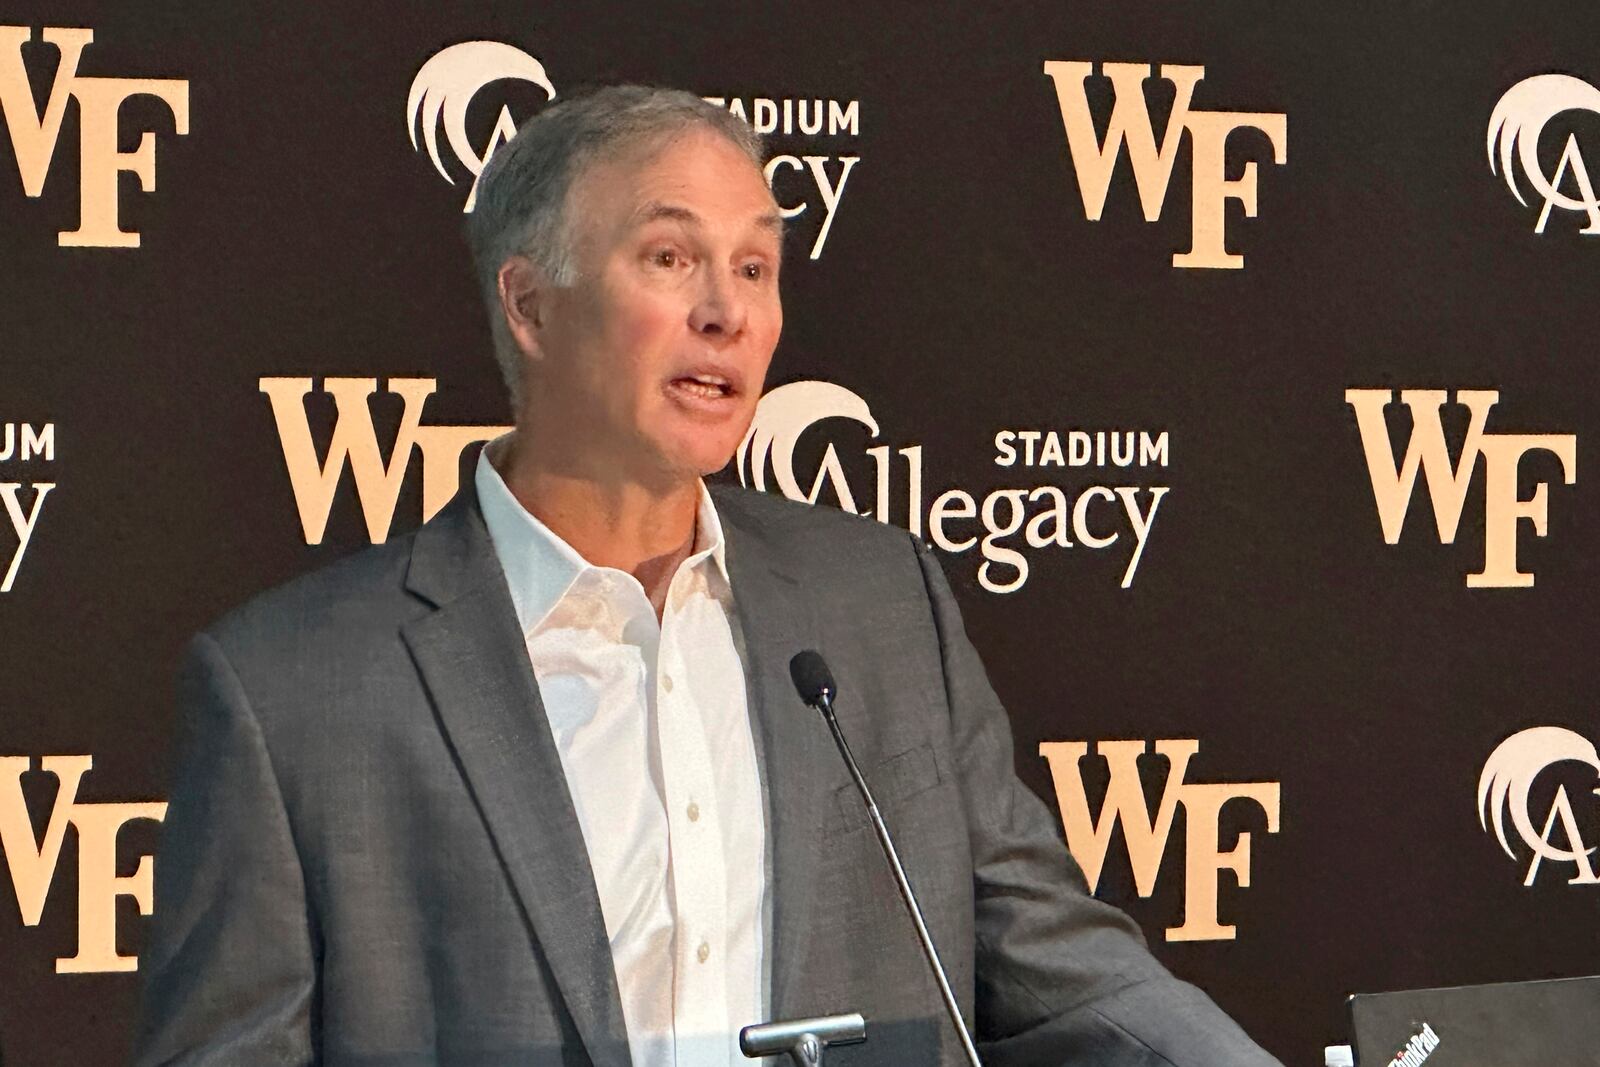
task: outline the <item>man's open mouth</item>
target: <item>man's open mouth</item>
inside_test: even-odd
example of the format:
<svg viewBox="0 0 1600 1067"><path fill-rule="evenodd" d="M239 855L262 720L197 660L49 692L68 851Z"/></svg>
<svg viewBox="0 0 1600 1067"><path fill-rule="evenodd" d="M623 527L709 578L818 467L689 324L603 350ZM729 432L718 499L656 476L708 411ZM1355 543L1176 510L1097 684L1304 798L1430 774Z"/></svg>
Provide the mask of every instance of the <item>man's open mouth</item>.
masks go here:
<svg viewBox="0 0 1600 1067"><path fill-rule="evenodd" d="M673 387L693 396L708 399L717 399L732 396L735 392L733 385L727 378L709 374L700 374L676 378L670 383Z"/></svg>

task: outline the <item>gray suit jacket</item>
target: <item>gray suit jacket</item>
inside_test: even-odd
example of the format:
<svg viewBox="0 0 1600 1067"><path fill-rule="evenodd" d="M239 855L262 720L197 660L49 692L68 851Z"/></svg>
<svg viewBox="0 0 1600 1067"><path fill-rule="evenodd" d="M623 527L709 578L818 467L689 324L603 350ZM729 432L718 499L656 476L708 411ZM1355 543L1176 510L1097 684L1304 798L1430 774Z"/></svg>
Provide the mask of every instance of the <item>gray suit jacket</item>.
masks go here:
<svg viewBox="0 0 1600 1067"><path fill-rule="evenodd" d="M504 578L470 486L416 534L365 551L259 597L194 639L179 684L185 739L156 867L155 909L134 1059L137 1064L628 1065L629 1055L613 967L585 846ZM937 562L904 533L836 511L722 487L715 491L747 653L746 672L767 801L773 898L772 1009L775 1019L859 1010L869 1021L869 1042L829 1054L837 1066L957 1064L961 1055L873 835L823 722L795 696L786 665L794 651L815 647L829 660L841 688L837 713L882 807L956 991L991 1066L1037 1064L1271 1067L1274 1063L1199 991L1173 978L1149 954L1133 922L1090 897L1045 805L1015 778L1011 734Z"/></svg>

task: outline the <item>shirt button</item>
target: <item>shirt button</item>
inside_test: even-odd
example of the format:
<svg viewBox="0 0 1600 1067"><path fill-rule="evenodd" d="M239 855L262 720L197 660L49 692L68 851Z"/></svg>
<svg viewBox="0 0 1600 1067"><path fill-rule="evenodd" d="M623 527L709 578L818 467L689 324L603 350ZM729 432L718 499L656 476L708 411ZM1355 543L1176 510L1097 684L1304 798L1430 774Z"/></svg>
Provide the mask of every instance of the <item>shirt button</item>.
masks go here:
<svg viewBox="0 0 1600 1067"><path fill-rule="evenodd" d="M672 692L674 683L670 674L663 674L662 679L662 686L665 692Z"/></svg>
<svg viewBox="0 0 1600 1067"><path fill-rule="evenodd" d="M708 959L711 951L708 943L703 941L699 946L696 953L698 961L704 964Z"/></svg>
<svg viewBox="0 0 1600 1067"><path fill-rule="evenodd" d="M697 803L691 801L687 808L687 816L691 822L697 822L700 815L700 810Z"/></svg>

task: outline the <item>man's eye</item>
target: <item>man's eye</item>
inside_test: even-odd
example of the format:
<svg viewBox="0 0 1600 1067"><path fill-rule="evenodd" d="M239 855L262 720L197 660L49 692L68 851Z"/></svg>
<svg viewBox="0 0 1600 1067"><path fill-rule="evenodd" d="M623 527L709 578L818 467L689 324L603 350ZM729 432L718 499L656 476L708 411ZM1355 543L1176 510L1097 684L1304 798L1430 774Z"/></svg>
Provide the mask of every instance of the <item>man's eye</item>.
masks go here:
<svg viewBox="0 0 1600 1067"><path fill-rule="evenodd" d="M684 258L674 249L660 249L652 253L651 260L653 265L667 269L671 269L680 266Z"/></svg>
<svg viewBox="0 0 1600 1067"><path fill-rule="evenodd" d="M758 262L746 263L742 268L743 275L749 280L762 280L767 276L768 272L764 264Z"/></svg>

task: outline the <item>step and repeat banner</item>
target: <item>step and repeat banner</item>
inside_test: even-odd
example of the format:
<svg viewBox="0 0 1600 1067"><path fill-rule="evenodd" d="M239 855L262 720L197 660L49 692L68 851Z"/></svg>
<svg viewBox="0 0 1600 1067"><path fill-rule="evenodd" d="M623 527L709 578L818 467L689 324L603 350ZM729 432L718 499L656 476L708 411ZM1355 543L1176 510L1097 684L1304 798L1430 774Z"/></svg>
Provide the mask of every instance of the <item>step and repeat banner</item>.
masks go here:
<svg viewBox="0 0 1600 1067"><path fill-rule="evenodd" d="M177 655L191 633L254 592L419 525L455 493L479 443L510 418L461 234L484 162L529 115L583 86L628 80L686 88L748 120L769 139L768 179L790 227L783 281L787 327L751 434L724 478L910 529L937 548L1016 731L1018 771L1050 804L1095 893L1131 911L1166 964L1205 988L1286 1064L1320 1063L1322 1045L1347 1040L1343 998L1351 992L1600 972L1600 727L1594 606L1600 482L1585 453L1600 431L1600 12L1585 2L1349 5L1004 3L915 5L538 3L405 5L11 3L0 18L0 1039L7 1065L113 1064L126 1055L161 848Z"/></svg>

